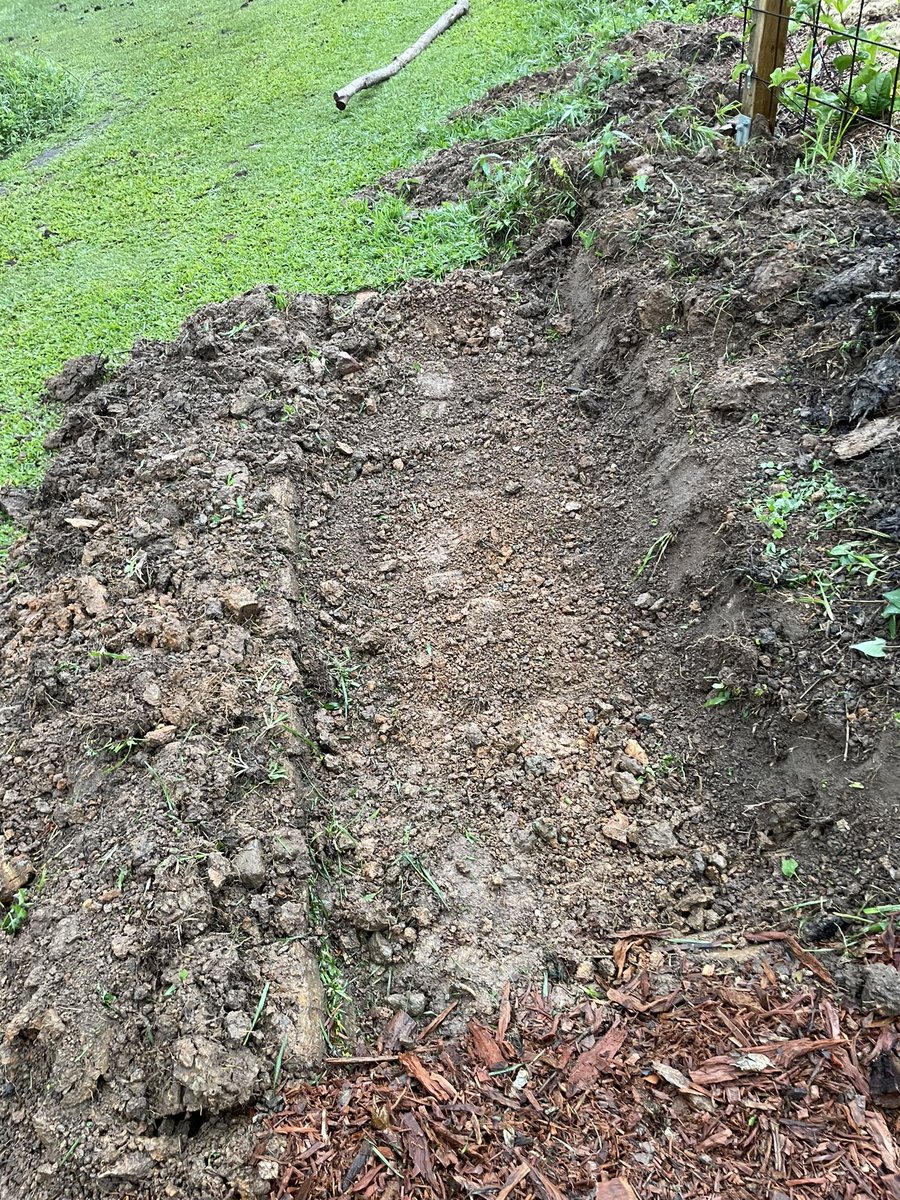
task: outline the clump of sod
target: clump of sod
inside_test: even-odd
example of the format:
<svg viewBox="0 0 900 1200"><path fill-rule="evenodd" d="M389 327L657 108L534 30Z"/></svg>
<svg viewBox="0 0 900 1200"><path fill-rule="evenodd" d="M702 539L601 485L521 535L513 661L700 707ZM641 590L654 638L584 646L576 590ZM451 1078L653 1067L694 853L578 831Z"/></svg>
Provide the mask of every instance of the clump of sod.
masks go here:
<svg viewBox="0 0 900 1200"><path fill-rule="evenodd" d="M17 53L3 52L0 56L0 156L7 154L25 141L43 136L59 127L77 107L81 96L81 90L73 78L63 69L49 60Z"/></svg>

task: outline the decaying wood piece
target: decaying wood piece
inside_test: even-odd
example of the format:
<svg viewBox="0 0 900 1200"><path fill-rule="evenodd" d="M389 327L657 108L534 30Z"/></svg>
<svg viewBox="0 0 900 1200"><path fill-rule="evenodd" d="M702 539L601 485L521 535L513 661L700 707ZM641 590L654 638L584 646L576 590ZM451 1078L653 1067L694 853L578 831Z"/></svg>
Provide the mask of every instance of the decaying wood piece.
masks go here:
<svg viewBox="0 0 900 1200"><path fill-rule="evenodd" d="M855 458L880 446L895 437L900 437L900 413L889 416L877 418L862 425L835 441L833 448L836 456L844 460Z"/></svg>
<svg viewBox="0 0 900 1200"><path fill-rule="evenodd" d="M374 70L352 81L334 93L334 100L339 110L344 110L349 100L357 93L377 85L397 74L420 54L441 34L453 25L458 19L469 11L469 0L459 0L449 9L412 45L402 53L393 59L389 65Z"/></svg>

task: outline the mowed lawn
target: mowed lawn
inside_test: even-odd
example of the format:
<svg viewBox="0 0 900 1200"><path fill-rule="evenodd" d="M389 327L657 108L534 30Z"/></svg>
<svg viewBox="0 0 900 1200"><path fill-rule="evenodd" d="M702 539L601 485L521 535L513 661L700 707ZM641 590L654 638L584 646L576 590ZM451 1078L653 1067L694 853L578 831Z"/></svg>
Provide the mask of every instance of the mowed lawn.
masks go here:
<svg viewBox="0 0 900 1200"><path fill-rule="evenodd" d="M94 351L121 354L140 336L170 336L185 315L204 302L221 299L264 281L291 290L339 291L453 265L478 253L473 232L456 240L437 227L404 229L403 223L380 222L374 230L358 204L346 203L356 189L422 153L437 122L454 108L519 67L548 60L563 0L472 0L472 11L393 81L357 97L343 115L333 105L332 91L359 73L388 61L418 36L444 9L443 0L69 0L0 0L0 46L44 55L67 67L84 86L84 102L65 129L0 161L0 483L33 480L42 462L41 437L55 417L38 403L42 380L71 355Z"/></svg>

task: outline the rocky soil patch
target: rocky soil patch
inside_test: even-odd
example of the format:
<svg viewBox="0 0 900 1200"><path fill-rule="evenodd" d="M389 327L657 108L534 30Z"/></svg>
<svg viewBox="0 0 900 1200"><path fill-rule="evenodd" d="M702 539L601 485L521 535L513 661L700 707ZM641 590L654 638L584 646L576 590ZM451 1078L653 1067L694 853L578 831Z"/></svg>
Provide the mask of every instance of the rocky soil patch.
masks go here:
<svg viewBox="0 0 900 1200"><path fill-rule="evenodd" d="M448 1009L446 1033L495 1008L506 980L531 977L604 996L615 974L616 930L653 926L685 940L739 942L744 930L817 914L809 938L850 940L865 908L896 906L896 647L881 608L897 576L897 438L890 433L861 456L841 455L842 440L895 413L897 226L874 201L853 202L789 173L779 148L740 155L716 141L699 152L648 136L692 90L682 68L658 62L641 76L642 168L623 150L607 180L581 189L579 227L559 217L528 238L508 265L344 300L284 299L265 289L194 314L173 344L143 344L111 375L96 357L72 362L47 390L66 406L53 464L39 492L6 499L29 531L13 552L0 595L3 967L1 986L4 1188L20 1197L265 1196L275 1175L249 1162L256 1116L328 1048L344 1054L390 1019L427 1025ZM853 980L856 1000L874 1005L891 979ZM853 648L883 639L882 658Z"/></svg>

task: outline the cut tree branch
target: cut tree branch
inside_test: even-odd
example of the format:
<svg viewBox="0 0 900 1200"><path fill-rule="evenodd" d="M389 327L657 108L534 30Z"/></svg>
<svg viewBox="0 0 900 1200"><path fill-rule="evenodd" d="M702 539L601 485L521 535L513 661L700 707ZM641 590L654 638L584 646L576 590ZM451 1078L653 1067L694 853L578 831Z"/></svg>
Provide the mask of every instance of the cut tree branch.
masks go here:
<svg viewBox="0 0 900 1200"><path fill-rule="evenodd" d="M469 0L460 0L445 12L417 41L402 53L393 59L389 65L372 71L352 81L334 93L334 100L339 110L344 110L349 100L359 92L377 85L397 74L420 54L441 34L451 27L458 19L469 11Z"/></svg>

